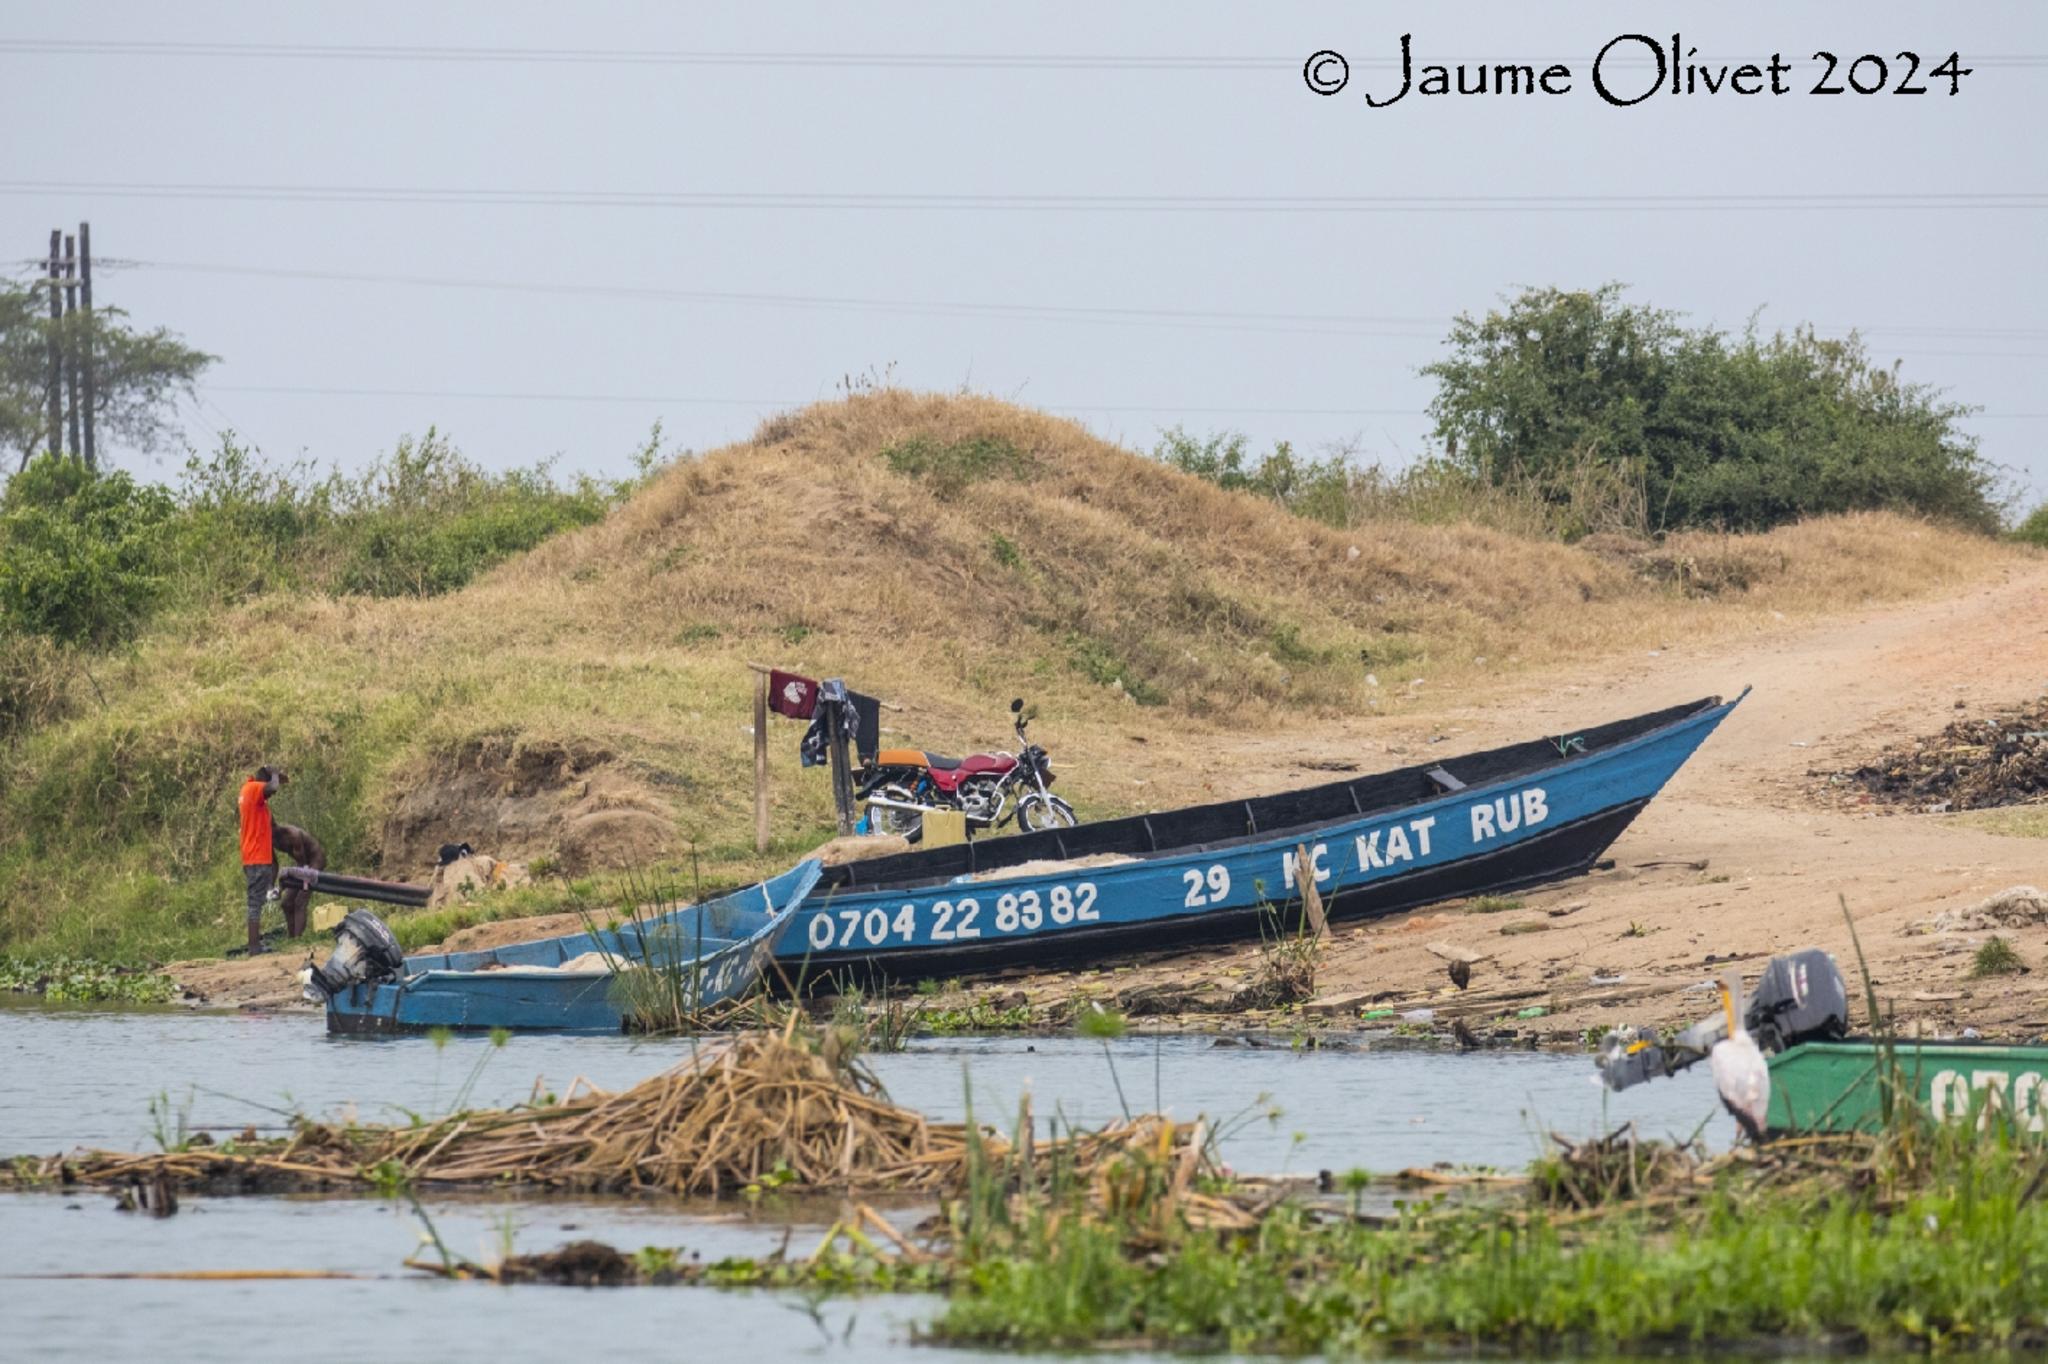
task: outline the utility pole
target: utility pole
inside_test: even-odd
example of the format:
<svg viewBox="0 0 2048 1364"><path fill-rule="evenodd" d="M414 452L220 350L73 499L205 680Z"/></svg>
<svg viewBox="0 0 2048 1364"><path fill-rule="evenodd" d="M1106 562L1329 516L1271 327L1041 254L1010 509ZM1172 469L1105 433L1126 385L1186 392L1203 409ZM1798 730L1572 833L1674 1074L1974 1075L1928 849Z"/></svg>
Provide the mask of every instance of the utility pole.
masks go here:
<svg viewBox="0 0 2048 1364"><path fill-rule="evenodd" d="M76 238L68 235L64 238L65 315L66 383L67 387L69 454L82 457L82 438L79 405L80 394L79 367L72 320L76 316L78 305L76 281Z"/></svg>
<svg viewBox="0 0 2048 1364"><path fill-rule="evenodd" d="M92 309L90 224L82 222L79 228L79 262L80 300L83 316L83 329L81 347L82 369L84 457L88 468L97 471L95 430L96 397L95 384L96 354L96 336Z"/></svg>
<svg viewBox="0 0 2048 1364"><path fill-rule="evenodd" d="M59 290L61 230L53 229L50 236L46 286L49 293L49 312L51 324L47 339L48 361L47 401L48 407L48 448L52 453L61 452L63 431L62 391L63 381L60 336L62 316L62 296Z"/></svg>

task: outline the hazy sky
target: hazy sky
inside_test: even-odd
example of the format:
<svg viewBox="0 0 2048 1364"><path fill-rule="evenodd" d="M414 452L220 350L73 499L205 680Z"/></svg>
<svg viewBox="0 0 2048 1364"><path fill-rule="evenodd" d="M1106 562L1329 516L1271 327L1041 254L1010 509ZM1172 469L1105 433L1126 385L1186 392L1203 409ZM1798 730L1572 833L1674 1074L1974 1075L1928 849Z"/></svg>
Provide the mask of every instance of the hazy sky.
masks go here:
<svg viewBox="0 0 2048 1364"><path fill-rule="evenodd" d="M765 5L420 3L9 5L0 32L0 259L39 255L51 226L93 223L100 297L222 356L186 426L196 444L231 426L269 451L352 465L435 423L476 459L619 472L652 421L697 449L746 435L769 410L834 394L844 375L887 369L913 387L970 387L1078 416L1101 433L1149 448L1161 427L1231 428L1312 447L1355 437L1367 454L1399 461L1424 447L1428 363L1450 317L1524 285L1630 282L1636 297L1734 328L1760 307L1765 323L1865 328L1874 350L1985 411L1972 427L2036 500L2048 494L2048 278L2041 245L2048 232L2048 7L2038 2L1664 5L1601 3L1202 5L1174 3ZM1872 53L1975 65L1958 94L1810 96L1819 67L1797 66L1787 96L1658 96L1630 109L1603 104L1585 73L1617 33L1673 29L1712 62ZM1381 110L1401 33L1413 32L1417 61L1566 62L1575 72L1569 96L1411 97ZM1319 48L1351 58L1352 87L1326 99L1305 89L1301 62Z"/></svg>

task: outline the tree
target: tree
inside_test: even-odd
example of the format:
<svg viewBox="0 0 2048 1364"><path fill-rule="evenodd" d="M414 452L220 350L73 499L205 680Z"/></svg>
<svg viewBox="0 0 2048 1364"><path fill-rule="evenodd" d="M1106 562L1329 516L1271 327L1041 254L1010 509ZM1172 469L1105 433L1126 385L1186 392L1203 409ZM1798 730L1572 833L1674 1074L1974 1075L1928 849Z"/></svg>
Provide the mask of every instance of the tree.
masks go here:
<svg viewBox="0 0 2048 1364"><path fill-rule="evenodd" d="M139 330L129 326L123 310L97 307L91 314L73 313L56 322L48 317L46 296L22 286L0 282L0 447L17 452L16 469L25 467L34 453L48 444L47 419L50 339L55 336L67 355L90 356L95 392L95 425L102 439L148 452L163 447L176 432L170 416L177 397L191 394L200 375L216 358L186 345L167 329Z"/></svg>
<svg viewBox="0 0 2048 1364"><path fill-rule="evenodd" d="M95 475L79 458L46 453L29 462L0 495L0 635L12 632L39 635L59 644L103 647L129 639L147 618L163 588L165 535L176 507L160 487L138 484L124 471Z"/></svg>
<svg viewBox="0 0 2048 1364"><path fill-rule="evenodd" d="M1763 338L1753 324L1736 339L1716 330L1686 328L1677 313L1625 302L1621 284L1590 291L1528 290L1482 318L1459 315L1447 340L1450 356L1423 369L1440 383L1429 411L1450 458L1489 482L1565 486L1588 461L1640 475L1657 528L1707 524L1754 530L1819 513L1881 507L1911 511L1990 530L2000 522L1993 471L1958 425L1972 410L1873 362L1859 337L1826 341L1807 328Z"/></svg>
<svg viewBox="0 0 2048 1364"><path fill-rule="evenodd" d="M0 448L21 453L21 460L12 462L17 468L47 435L47 318L37 314L44 305L31 291L0 282Z"/></svg>

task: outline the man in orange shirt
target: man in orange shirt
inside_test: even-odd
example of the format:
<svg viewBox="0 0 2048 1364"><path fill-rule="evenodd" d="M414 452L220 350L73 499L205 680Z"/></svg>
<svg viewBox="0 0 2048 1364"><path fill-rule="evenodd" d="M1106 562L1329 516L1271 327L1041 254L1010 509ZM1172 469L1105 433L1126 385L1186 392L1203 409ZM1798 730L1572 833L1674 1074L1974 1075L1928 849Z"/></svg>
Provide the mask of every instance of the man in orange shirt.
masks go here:
<svg viewBox="0 0 2048 1364"><path fill-rule="evenodd" d="M238 800L241 851L246 893L247 953L253 956L265 951L261 941L261 919L263 908L276 882L276 854L273 847L273 823L267 801L286 781L283 770L266 765L258 768L253 776L242 785Z"/></svg>

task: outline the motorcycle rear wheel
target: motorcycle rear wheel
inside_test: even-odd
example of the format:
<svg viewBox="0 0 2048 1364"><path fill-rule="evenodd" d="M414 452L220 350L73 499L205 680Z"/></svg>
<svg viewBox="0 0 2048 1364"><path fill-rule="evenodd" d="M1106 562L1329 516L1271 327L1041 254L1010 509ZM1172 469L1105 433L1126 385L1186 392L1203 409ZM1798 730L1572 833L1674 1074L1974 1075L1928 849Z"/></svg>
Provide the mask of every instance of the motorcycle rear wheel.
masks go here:
<svg viewBox="0 0 2048 1364"><path fill-rule="evenodd" d="M922 815L914 812L870 806L872 820L871 827L878 833L900 835L915 843L922 835ZM876 790L875 794L890 800L906 803L918 803L918 796L907 787L900 784L891 783Z"/></svg>

